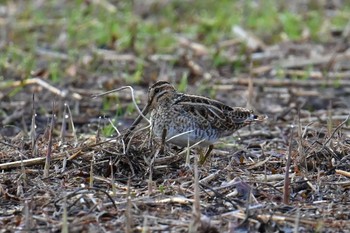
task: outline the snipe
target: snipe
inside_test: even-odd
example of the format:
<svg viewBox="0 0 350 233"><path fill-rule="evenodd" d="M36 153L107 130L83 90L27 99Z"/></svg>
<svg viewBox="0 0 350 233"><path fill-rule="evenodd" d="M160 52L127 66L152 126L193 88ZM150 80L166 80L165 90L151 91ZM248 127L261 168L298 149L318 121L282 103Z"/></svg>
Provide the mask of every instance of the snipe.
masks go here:
<svg viewBox="0 0 350 233"><path fill-rule="evenodd" d="M204 158L208 156L213 148L213 144L220 138L230 135L237 130L256 121L263 121L267 116L256 115L250 110L245 108L228 106L221 102L204 97L186 94L177 92L175 88L169 82L163 81L158 81L149 88L147 104L142 112L144 116L151 110L151 129L154 135L162 139L162 145L167 141L181 147L186 147L197 143L201 146L209 146L208 150ZM133 131L137 124L142 120L142 116L139 116L129 129L129 132Z"/></svg>

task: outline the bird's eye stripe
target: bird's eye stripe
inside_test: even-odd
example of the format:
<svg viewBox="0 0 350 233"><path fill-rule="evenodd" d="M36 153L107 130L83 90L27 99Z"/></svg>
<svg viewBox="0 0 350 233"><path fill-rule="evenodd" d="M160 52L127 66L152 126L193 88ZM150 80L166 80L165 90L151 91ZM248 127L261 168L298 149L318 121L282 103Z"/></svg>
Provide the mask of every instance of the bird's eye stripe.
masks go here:
<svg viewBox="0 0 350 233"><path fill-rule="evenodd" d="M167 90L163 90L163 91L158 93L156 96L156 101L157 101L164 95L168 92Z"/></svg>

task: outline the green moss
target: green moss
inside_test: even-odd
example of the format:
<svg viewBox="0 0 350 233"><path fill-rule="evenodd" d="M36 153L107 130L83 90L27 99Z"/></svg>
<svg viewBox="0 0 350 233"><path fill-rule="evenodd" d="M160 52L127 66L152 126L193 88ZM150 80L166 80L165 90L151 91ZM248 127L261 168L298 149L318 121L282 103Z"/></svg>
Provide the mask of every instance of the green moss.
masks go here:
<svg viewBox="0 0 350 233"><path fill-rule="evenodd" d="M181 80L178 86L177 85L177 90L180 92L186 92L188 85L188 75L187 73L183 73Z"/></svg>
<svg viewBox="0 0 350 233"><path fill-rule="evenodd" d="M60 66L59 62L51 62L49 66L49 70L50 80L54 83L58 83L60 79Z"/></svg>
<svg viewBox="0 0 350 233"><path fill-rule="evenodd" d="M115 135L116 133L116 132L112 124L109 124L103 127L102 128L102 135L106 137L110 137ZM115 122L114 120L113 122Z"/></svg>
<svg viewBox="0 0 350 233"><path fill-rule="evenodd" d="M312 39L317 41L321 38L319 38L319 34L321 27L323 23L323 16L324 18L323 12L315 11L309 11L306 18L304 21L308 27L309 31L310 29L311 37Z"/></svg>
<svg viewBox="0 0 350 233"><path fill-rule="evenodd" d="M285 12L285 13L280 15L279 19L284 32L288 37L289 39L293 40L297 40L301 38L302 32L302 27L304 24L302 23L302 19L300 15L292 14L294 13Z"/></svg>

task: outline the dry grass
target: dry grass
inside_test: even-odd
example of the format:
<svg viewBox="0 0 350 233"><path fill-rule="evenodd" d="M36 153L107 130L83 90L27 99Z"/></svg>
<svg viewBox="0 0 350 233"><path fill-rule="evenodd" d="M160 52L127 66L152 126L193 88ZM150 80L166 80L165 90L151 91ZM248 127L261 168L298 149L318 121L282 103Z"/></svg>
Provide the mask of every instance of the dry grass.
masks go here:
<svg viewBox="0 0 350 233"><path fill-rule="evenodd" d="M337 5L308 4L309 11L298 14L301 6L268 1L275 7L266 7L267 12L261 12L258 6L224 1L219 6L216 0L205 2L212 11L207 11L201 0L190 12L188 6L192 1L165 1L158 5L151 1L130 6L119 1L85 1L79 4L70 2L60 5L53 1L13 1L0 5L0 23L5 25L0 34L0 232L34 231L45 232L250 232L350 232L350 141L349 114L350 104L349 26L344 26L341 19L348 18L347 8ZM267 122L245 128L219 143L206 163L197 167L197 151L166 144L164 155L160 153L160 142L150 139L149 129L137 130L128 144L122 140L127 128L136 116L134 96L127 92L96 98L91 98L104 91L129 85L133 87L136 101L141 106L145 104L147 87L159 79L168 80L187 92L212 97L233 106L247 106L270 117ZM235 15L229 7L249 10ZM285 11L290 7L297 11L295 15ZM256 12L260 21L254 20L252 12ZM313 20L319 22L317 27L311 27ZM273 26L271 20L279 21Z"/></svg>
<svg viewBox="0 0 350 233"><path fill-rule="evenodd" d="M262 228L280 230L294 228L297 221L300 229L325 231L350 227L347 220L349 214L349 177L340 171L347 171L350 159L349 155L350 151L348 138L345 133L344 124L340 124L330 135L319 129L305 129L300 138L295 130L290 142L281 140L283 135L279 136L267 133L253 138L248 134L240 144L240 149L225 151L217 151L207 164L199 168L199 190L195 189L194 175L196 171L183 165L186 157L178 155L179 151L168 146L165 155L157 155L157 145L149 146L148 135L141 132L133 138L133 142L125 155L119 138L96 143L93 137L76 147L66 145L63 153L57 143L53 141L52 162L49 176L45 178L43 169L44 159L28 166L24 165L31 155L30 140L23 140L28 149L13 147L14 142L2 143L2 163L0 167L5 172L1 174L2 216L2 224L7 230L24 229L30 230L55 231L61 229L66 208L70 232L103 229L123 229L128 233L134 230L163 231L186 231L193 222L192 210L198 193L200 206L194 207L198 217L198 207L202 213L201 224L208 229L222 229L217 231L242 228L257 231ZM290 170L290 181L287 187L283 186L288 148L290 148L292 159ZM288 204L283 206L283 189L289 189ZM47 139L38 145L39 152L48 150ZM15 165L6 167L6 161L23 161ZM90 185L91 160L93 172L93 186ZM74 153L80 153L72 159L67 158ZM22 164L24 171L20 173ZM149 175L152 171L151 181Z"/></svg>

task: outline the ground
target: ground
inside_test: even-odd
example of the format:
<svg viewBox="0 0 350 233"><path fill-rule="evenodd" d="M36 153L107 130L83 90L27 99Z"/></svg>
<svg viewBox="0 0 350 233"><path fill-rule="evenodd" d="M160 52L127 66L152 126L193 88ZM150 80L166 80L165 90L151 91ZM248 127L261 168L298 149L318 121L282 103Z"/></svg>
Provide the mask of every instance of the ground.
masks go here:
<svg viewBox="0 0 350 233"><path fill-rule="evenodd" d="M349 46L350 30L350 4L346 1L215 1L138 0L132 1L100 0L92 1L31 1L0 1L0 232L32 231L37 232L344 232L350 232L350 130L349 126L350 80ZM244 128L217 143L213 152L204 164L196 164L201 151L166 144L164 153L159 153L160 143L150 138L149 129L140 129L148 123L141 122L130 141L123 140L126 131L138 114L135 104L141 108L146 104L148 87L158 80L166 80L172 83L179 91L213 98L232 106L246 107L268 116L267 120ZM96 95L125 86L133 87L134 102L129 87L101 97Z"/></svg>

